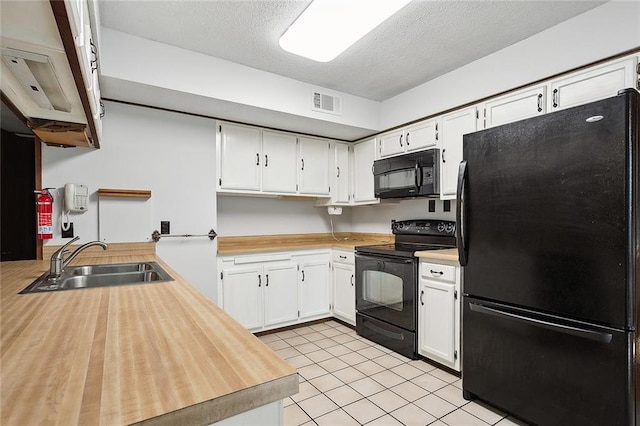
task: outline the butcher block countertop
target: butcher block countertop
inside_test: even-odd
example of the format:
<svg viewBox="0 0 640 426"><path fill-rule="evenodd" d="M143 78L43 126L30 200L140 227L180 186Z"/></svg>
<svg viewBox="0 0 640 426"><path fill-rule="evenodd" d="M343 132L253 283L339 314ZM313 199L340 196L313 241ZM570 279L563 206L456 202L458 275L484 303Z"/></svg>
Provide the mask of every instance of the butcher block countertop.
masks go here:
<svg viewBox="0 0 640 426"><path fill-rule="evenodd" d="M394 236L390 234L360 233L320 233L313 234L293 234L271 235L218 237L218 255L226 255L275 251L282 251L324 248L339 248L353 250L355 246L381 244L389 243L394 241Z"/></svg>
<svg viewBox="0 0 640 426"><path fill-rule="evenodd" d="M457 249L445 249L441 250L435 250L419 251L414 253L416 257L420 258L422 260L445 260L454 262L458 262L458 253Z"/></svg>
<svg viewBox="0 0 640 426"><path fill-rule="evenodd" d="M72 264L88 264L157 261L176 281L19 295L20 291L49 268L48 261L27 261L3 262L0 266L0 369L1 402L0 425L116 425L142 423L152 425L205 425L284 398L298 392L298 376L295 369L184 280L156 256L153 243L143 243L130 250L123 243L104 252L98 248L89 248Z"/></svg>

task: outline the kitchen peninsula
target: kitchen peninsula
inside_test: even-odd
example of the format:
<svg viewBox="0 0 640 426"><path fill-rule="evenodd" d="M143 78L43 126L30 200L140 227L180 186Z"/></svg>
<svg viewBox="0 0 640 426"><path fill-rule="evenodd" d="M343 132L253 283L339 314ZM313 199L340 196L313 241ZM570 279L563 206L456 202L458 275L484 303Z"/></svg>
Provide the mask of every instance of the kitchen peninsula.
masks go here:
<svg viewBox="0 0 640 426"><path fill-rule="evenodd" d="M114 244L103 254L88 250L76 264L98 264L122 262L158 261L175 280L170 282L29 294L17 293L48 269L48 261L20 261L3 263L0 276L1 318L1 393L2 407L0 419L1 424L154 424L211 424L241 413L270 406L281 420L282 410L279 401L298 392L298 375L292 367L184 280L156 256L154 244Z"/></svg>

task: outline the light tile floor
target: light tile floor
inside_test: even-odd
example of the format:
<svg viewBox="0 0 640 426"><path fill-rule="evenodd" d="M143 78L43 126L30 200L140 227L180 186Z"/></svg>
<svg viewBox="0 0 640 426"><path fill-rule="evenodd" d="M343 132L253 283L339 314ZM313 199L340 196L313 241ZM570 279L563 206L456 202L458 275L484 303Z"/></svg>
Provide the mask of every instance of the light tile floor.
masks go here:
<svg viewBox="0 0 640 426"><path fill-rule="evenodd" d="M261 336L261 340L278 353L297 369L300 377L299 392L284 401L284 426L311 425L330 426L353 425L393 425L476 426L497 425L501 426L526 425L520 421L482 403L463 400L460 378L421 360L411 360L357 335L354 330L335 321L321 323Z"/></svg>

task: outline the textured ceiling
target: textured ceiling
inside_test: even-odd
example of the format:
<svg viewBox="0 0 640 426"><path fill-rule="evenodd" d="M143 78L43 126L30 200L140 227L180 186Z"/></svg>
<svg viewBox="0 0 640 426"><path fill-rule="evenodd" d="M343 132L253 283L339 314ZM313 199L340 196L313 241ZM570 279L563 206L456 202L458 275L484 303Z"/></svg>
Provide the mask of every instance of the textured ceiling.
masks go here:
<svg viewBox="0 0 640 426"><path fill-rule="evenodd" d="M530 36L599 5L605 1L435 1L415 0L331 62L319 63L285 52L279 47L278 39L310 2L301 0L283 1L270 0L141 1L99 0L101 24L105 27L152 40L195 51L316 85L378 101L382 101Z"/></svg>

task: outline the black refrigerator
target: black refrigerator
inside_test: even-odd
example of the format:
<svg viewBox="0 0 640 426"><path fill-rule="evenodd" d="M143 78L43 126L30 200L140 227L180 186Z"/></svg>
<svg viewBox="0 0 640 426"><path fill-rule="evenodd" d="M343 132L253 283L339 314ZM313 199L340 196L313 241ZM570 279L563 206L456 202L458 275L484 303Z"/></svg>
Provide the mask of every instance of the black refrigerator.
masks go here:
<svg viewBox="0 0 640 426"><path fill-rule="evenodd" d="M459 172L457 210L459 259L463 268L462 385L465 398L482 400L537 425L640 425L639 369L640 361L639 321L640 293L638 286L639 270L639 141L640 95L635 89L624 89L614 97L581 106L465 135Z"/></svg>

